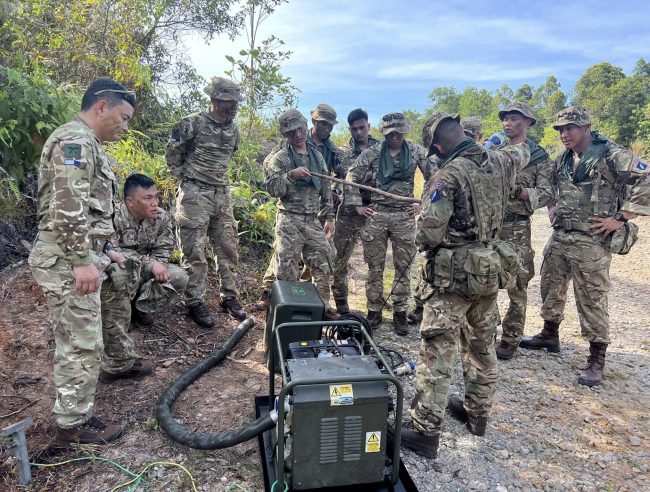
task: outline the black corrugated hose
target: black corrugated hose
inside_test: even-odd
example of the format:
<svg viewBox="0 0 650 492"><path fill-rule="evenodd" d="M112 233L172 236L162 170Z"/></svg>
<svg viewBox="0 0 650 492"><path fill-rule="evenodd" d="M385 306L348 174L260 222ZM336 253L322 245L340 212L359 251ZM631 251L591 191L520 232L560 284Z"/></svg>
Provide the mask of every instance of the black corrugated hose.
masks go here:
<svg viewBox="0 0 650 492"><path fill-rule="evenodd" d="M190 385L200 377L221 362L234 348L242 337L254 324L254 317L249 317L238 326L222 348L217 350L180 376L165 392L161 397L157 405L156 414L160 426L173 440L192 448L208 450L227 448L251 439L275 426L274 418L270 414L261 417L245 427L228 432L201 433L192 431L175 419L171 411L171 407L178 396Z"/></svg>

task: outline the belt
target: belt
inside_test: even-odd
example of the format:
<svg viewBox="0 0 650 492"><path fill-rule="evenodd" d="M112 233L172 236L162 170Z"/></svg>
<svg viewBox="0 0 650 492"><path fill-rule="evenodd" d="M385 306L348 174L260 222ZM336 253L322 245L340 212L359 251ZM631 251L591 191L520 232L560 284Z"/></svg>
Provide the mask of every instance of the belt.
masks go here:
<svg viewBox="0 0 650 492"><path fill-rule="evenodd" d="M517 214L506 214L504 218L504 223L510 223L517 222L528 221L530 220L530 216Z"/></svg>
<svg viewBox="0 0 650 492"><path fill-rule="evenodd" d="M202 188L210 189L219 188L227 188L230 186L226 184L211 184L207 183L191 178L183 178L182 182L187 182L198 186Z"/></svg>
<svg viewBox="0 0 650 492"><path fill-rule="evenodd" d="M589 233L590 229L588 224L582 222L569 219L556 219L553 225L554 228L559 229L563 229L568 232L571 231L576 231L580 232Z"/></svg>
<svg viewBox="0 0 650 492"><path fill-rule="evenodd" d="M102 238L90 237L88 238L91 250L102 253L107 241L107 238ZM37 239L47 243L57 244L57 235L51 231L42 230L38 232Z"/></svg>

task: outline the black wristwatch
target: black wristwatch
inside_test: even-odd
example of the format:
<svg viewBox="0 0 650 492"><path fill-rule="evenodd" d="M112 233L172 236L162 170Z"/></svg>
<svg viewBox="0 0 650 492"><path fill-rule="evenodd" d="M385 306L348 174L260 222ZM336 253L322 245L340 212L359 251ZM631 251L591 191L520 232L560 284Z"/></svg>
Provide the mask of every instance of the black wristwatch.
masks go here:
<svg viewBox="0 0 650 492"><path fill-rule="evenodd" d="M619 211L614 214L614 219L620 222L627 223L628 221L627 217L626 219L625 217L621 211Z"/></svg>

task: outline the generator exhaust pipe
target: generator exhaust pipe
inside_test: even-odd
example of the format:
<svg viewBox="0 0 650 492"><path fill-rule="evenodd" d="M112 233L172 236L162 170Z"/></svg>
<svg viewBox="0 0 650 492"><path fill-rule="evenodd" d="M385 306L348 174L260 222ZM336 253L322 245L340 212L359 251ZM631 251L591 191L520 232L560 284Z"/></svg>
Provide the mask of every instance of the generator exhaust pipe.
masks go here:
<svg viewBox="0 0 650 492"><path fill-rule="evenodd" d="M189 386L204 374L224 360L242 338L255 323L254 317L250 316L239 325L223 346L184 373L164 392L159 401L156 410L156 416L161 428L175 441L192 448L206 450L221 449L233 446L251 439L264 432L273 428L277 420L277 412L273 411L269 415L262 416L245 427L228 432L219 432L205 433L192 431L173 417L171 407L179 395Z"/></svg>

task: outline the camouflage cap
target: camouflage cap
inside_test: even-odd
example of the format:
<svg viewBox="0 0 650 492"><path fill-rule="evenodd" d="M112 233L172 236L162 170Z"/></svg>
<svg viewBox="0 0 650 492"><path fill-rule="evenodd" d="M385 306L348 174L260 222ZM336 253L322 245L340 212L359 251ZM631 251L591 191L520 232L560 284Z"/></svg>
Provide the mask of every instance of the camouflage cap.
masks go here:
<svg viewBox="0 0 650 492"><path fill-rule="evenodd" d="M315 109L311 111L311 116L313 120L321 121L325 121L333 125L335 125L339 122L336 120L337 114L335 110L332 106L323 103L318 105Z"/></svg>
<svg viewBox="0 0 650 492"><path fill-rule="evenodd" d="M537 121L531 108L528 104L520 102L513 102L504 109L499 111L498 115L500 120L502 121L507 113L517 112L528 118L532 120L531 126L535 125L536 121Z"/></svg>
<svg viewBox="0 0 650 492"><path fill-rule="evenodd" d="M476 137L483 134L482 125L482 121L477 117L472 116L461 119L460 123L463 128L464 132L469 136Z"/></svg>
<svg viewBox="0 0 650 492"><path fill-rule="evenodd" d="M452 119L460 123L460 118L459 114L453 114L442 111L436 111L430 115L423 128L423 144L428 151L428 155L432 155L431 148L435 132L442 121L449 119Z"/></svg>
<svg viewBox="0 0 650 492"><path fill-rule="evenodd" d="M204 89L204 91L210 98L220 100L230 100L242 102L244 99L241 93L239 85L228 79L221 77L213 77L208 85Z"/></svg>
<svg viewBox="0 0 650 492"><path fill-rule="evenodd" d="M560 111L556 116L556 121L552 127L557 131L560 127L572 124L579 126L585 126L592 123L588 110L584 107L580 106L570 106Z"/></svg>
<svg viewBox="0 0 650 492"><path fill-rule="evenodd" d="M281 133L286 133L301 127L306 126L307 122L306 118L296 109L290 109L281 114L278 121L279 121L280 129Z"/></svg>
<svg viewBox="0 0 650 492"><path fill-rule="evenodd" d="M403 134L409 133L410 126L404 115L401 113L395 112L393 113L389 113L383 116L380 126L383 135L388 135L389 133L396 132Z"/></svg>

